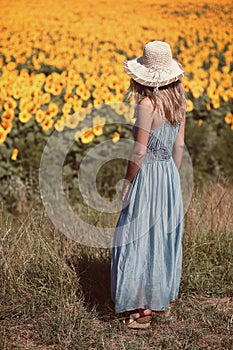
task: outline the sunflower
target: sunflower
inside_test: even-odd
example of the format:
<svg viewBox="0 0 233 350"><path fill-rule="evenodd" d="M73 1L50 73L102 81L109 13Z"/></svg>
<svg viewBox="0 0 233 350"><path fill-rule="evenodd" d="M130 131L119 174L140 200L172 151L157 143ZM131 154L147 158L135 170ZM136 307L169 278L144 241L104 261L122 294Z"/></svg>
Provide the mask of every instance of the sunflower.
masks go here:
<svg viewBox="0 0 233 350"><path fill-rule="evenodd" d="M88 109L89 108L85 109L83 108L79 110L78 113L76 113L79 120L80 121L82 121L87 117Z"/></svg>
<svg viewBox="0 0 233 350"><path fill-rule="evenodd" d="M47 131L52 128L52 127L54 123L53 119L52 119L48 117L46 117L43 122L42 121L41 127L43 131Z"/></svg>
<svg viewBox="0 0 233 350"><path fill-rule="evenodd" d="M115 90L117 95L119 94L122 95L124 94L124 92L128 89L123 86L117 86Z"/></svg>
<svg viewBox="0 0 233 350"><path fill-rule="evenodd" d="M230 65L226 65L222 67L222 72L226 74L229 73L230 69Z"/></svg>
<svg viewBox="0 0 233 350"><path fill-rule="evenodd" d="M83 99L81 100L87 101L91 96L89 90L85 90L81 95L80 93L80 97Z"/></svg>
<svg viewBox="0 0 233 350"><path fill-rule="evenodd" d="M7 133L1 125L0 126L0 145L4 143L6 139L7 135Z"/></svg>
<svg viewBox="0 0 233 350"><path fill-rule="evenodd" d="M63 114L60 118L60 120L65 121L68 119L69 115L67 115Z"/></svg>
<svg viewBox="0 0 233 350"><path fill-rule="evenodd" d="M55 117L58 113L59 109L58 104L57 104L53 102L51 102L48 107L47 112L49 113L50 117Z"/></svg>
<svg viewBox="0 0 233 350"><path fill-rule="evenodd" d="M27 69L25 68L24 68L20 70L20 77L25 78L29 78L29 73Z"/></svg>
<svg viewBox="0 0 233 350"><path fill-rule="evenodd" d="M233 114L232 113L228 113L225 117L224 119L227 124L232 124L233 122Z"/></svg>
<svg viewBox="0 0 233 350"><path fill-rule="evenodd" d="M219 95L214 95L212 98L212 103L214 108L216 109L220 107L220 100Z"/></svg>
<svg viewBox="0 0 233 350"><path fill-rule="evenodd" d="M41 104L46 104L50 102L51 97L50 93L46 92L48 93L44 93L41 98Z"/></svg>
<svg viewBox="0 0 233 350"><path fill-rule="evenodd" d="M12 122L9 120L3 120L1 124L1 126L5 131L7 134L10 133L10 132L12 128Z"/></svg>
<svg viewBox="0 0 233 350"><path fill-rule="evenodd" d="M93 127L93 133L96 135L94 136L99 136L103 134L103 126L101 125L96 125L94 126Z"/></svg>
<svg viewBox="0 0 233 350"><path fill-rule="evenodd" d="M9 121L13 120L15 115L14 114L14 110L10 109L11 110L5 110L2 115L1 118L3 121Z"/></svg>
<svg viewBox="0 0 233 350"><path fill-rule="evenodd" d="M116 133L115 131L112 137L112 141L113 143L117 143L118 142L120 138L120 134L116 131Z"/></svg>
<svg viewBox="0 0 233 350"><path fill-rule="evenodd" d="M6 66L6 67L8 71L12 71L15 70L16 66L17 66L16 62L10 61L12 62L8 62Z"/></svg>
<svg viewBox="0 0 233 350"><path fill-rule="evenodd" d="M58 82L57 83L61 89L62 89L66 87L66 77L64 76L60 76L60 78ZM62 72L65 73L67 72Z"/></svg>
<svg viewBox="0 0 233 350"><path fill-rule="evenodd" d="M25 110L27 106L31 101L28 97L22 97L20 100L19 104L19 108L21 111Z"/></svg>
<svg viewBox="0 0 233 350"><path fill-rule="evenodd" d="M73 114L68 116L68 117L65 122L65 126L71 129L75 129L78 125L80 120L78 114L76 113Z"/></svg>
<svg viewBox="0 0 233 350"><path fill-rule="evenodd" d="M58 132L62 132L64 128L64 121L62 120L58 120L55 124L54 126L55 128Z"/></svg>
<svg viewBox="0 0 233 350"><path fill-rule="evenodd" d="M16 108L17 104L17 102L11 97L9 100L4 103L4 109L8 111L9 110L14 110Z"/></svg>
<svg viewBox="0 0 233 350"><path fill-rule="evenodd" d="M18 152L19 152L17 148L13 149L13 150L11 154L11 160L15 161L16 159L17 161Z"/></svg>
<svg viewBox="0 0 233 350"><path fill-rule="evenodd" d="M208 97L212 99L212 98L215 94L216 90L216 85L215 81L211 81L210 85L208 87L206 92L207 92Z"/></svg>
<svg viewBox="0 0 233 350"><path fill-rule="evenodd" d="M95 89L92 91L92 95L94 99L99 98L101 95L101 91L100 93L99 89L95 88L97 89Z"/></svg>
<svg viewBox="0 0 233 350"><path fill-rule="evenodd" d="M93 104L95 107L101 105L103 103L103 99L100 95L99 97L95 98Z"/></svg>
<svg viewBox="0 0 233 350"><path fill-rule="evenodd" d="M84 84L81 84L76 88L75 93L80 96L84 93L86 89Z"/></svg>
<svg viewBox="0 0 233 350"><path fill-rule="evenodd" d="M61 94L62 90L62 88L58 85L54 85L56 86L52 86L50 92L51 90L51 93L55 96L57 96Z"/></svg>
<svg viewBox="0 0 233 350"><path fill-rule="evenodd" d="M44 87L44 89L47 93L51 93L53 89L53 84L49 81L47 81Z"/></svg>
<svg viewBox="0 0 233 350"><path fill-rule="evenodd" d="M118 85L118 81L116 77L111 77L108 82L108 86L112 89L116 89L117 85Z"/></svg>
<svg viewBox="0 0 233 350"><path fill-rule="evenodd" d="M103 96L103 98L105 103L107 103L114 102L113 98L115 97L109 92L107 93Z"/></svg>
<svg viewBox="0 0 233 350"><path fill-rule="evenodd" d="M80 111L80 110L82 107L82 100L80 99L75 99L73 103L73 108L74 112L76 112Z"/></svg>
<svg viewBox="0 0 233 350"><path fill-rule="evenodd" d="M196 99L200 97L201 96L203 92L203 88L199 85L195 86L192 90L193 97Z"/></svg>
<svg viewBox="0 0 233 350"><path fill-rule="evenodd" d="M226 102L230 101L229 100L228 93L226 92L225 91L222 95L223 100Z"/></svg>
<svg viewBox="0 0 233 350"><path fill-rule="evenodd" d="M64 104L62 108L62 110L63 114L67 114L70 113L71 107L72 109L72 105L71 104L67 102L67 103Z"/></svg>
<svg viewBox="0 0 233 350"><path fill-rule="evenodd" d="M28 113L30 114L34 114L36 111L37 107L35 103L33 102L35 101L30 101L25 107Z"/></svg>
<svg viewBox="0 0 233 350"><path fill-rule="evenodd" d="M119 103L123 101L123 95L121 94L117 94L115 95L111 95L111 102L114 103Z"/></svg>
<svg viewBox="0 0 233 350"><path fill-rule="evenodd" d="M39 60L38 59L34 59L33 61L33 65L35 70L39 70L41 68L41 64Z"/></svg>
<svg viewBox="0 0 233 350"><path fill-rule="evenodd" d="M20 112L19 115L19 119L21 123L26 123L30 120L32 116L27 110L24 110Z"/></svg>
<svg viewBox="0 0 233 350"><path fill-rule="evenodd" d="M193 103L189 98L187 101L187 112L191 112L192 111L194 107Z"/></svg>
<svg viewBox="0 0 233 350"><path fill-rule="evenodd" d="M85 127L81 130L80 139L81 137L81 141L83 144L87 144L89 143L94 139L95 135L92 128Z"/></svg>
<svg viewBox="0 0 233 350"><path fill-rule="evenodd" d="M43 110L39 109L39 111L38 109L36 113L35 120L38 122L36 123L40 123L44 120L45 116L45 112Z"/></svg>
<svg viewBox="0 0 233 350"><path fill-rule="evenodd" d="M64 96L64 100L68 102L68 99L72 97L72 89L68 88L67 88Z"/></svg>

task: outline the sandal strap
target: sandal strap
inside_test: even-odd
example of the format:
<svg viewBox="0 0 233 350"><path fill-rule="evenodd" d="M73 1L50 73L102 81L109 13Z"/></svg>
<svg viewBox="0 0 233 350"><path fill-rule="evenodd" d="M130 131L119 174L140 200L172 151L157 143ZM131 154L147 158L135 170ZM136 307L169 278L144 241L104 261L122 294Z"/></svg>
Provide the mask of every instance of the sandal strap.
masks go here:
<svg viewBox="0 0 233 350"><path fill-rule="evenodd" d="M142 316L141 317L139 313L134 313L136 314L131 314L128 318L124 319L123 322L124 324L129 325L135 322L138 322L136 323L142 324L147 323L151 321L152 317L151 315Z"/></svg>

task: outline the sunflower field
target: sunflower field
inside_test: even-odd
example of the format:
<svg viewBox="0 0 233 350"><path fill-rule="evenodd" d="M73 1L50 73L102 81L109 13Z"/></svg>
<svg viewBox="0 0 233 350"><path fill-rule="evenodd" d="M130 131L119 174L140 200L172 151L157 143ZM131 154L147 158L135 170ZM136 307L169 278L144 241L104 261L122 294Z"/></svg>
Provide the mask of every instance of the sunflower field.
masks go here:
<svg viewBox="0 0 233 350"><path fill-rule="evenodd" d="M170 44L174 57L181 63L186 75L183 80L187 96L187 116L186 143L192 158L197 179L210 176L233 176L232 151L233 147L232 72L232 2L228 0L211 1L157 0L139 0L136 4L128 0L111 1L107 0L96 2L92 0L66 1L39 0L34 2L28 0L16 1L1 0L0 35L0 166L1 196L5 197L9 195L9 181L24 183L30 174L38 171L40 158L46 141L53 131L62 132L67 129L74 129L81 123L81 131L74 135L75 140L73 165L91 144L110 138L115 143L129 131L126 127L105 125L106 118L100 106L112 106L112 113L117 113L130 122L129 108L124 108L124 94L129 84L129 77L123 72L122 61L141 55L146 42L154 40L163 40Z"/></svg>

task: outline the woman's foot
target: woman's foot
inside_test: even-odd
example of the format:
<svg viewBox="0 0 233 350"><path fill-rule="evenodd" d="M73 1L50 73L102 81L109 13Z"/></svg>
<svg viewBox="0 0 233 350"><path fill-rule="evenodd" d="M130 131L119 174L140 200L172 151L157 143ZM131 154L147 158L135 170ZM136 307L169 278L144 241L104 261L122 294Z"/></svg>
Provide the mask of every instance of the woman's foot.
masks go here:
<svg viewBox="0 0 233 350"><path fill-rule="evenodd" d="M152 310L150 309L138 309L138 313L139 313L141 317L146 316L151 316L152 314Z"/></svg>
<svg viewBox="0 0 233 350"><path fill-rule="evenodd" d="M152 316L152 311L148 309L138 309L138 311L137 313L129 314L131 315L127 318L123 320L123 322L128 328L137 329L145 329L150 327Z"/></svg>
<svg viewBox="0 0 233 350"><path fill-rule="evenodd" d="M171 312L171 305L169 305L169 308L167 310L155 311L152 312L152 316L159 317L169 317Z"/></svg>

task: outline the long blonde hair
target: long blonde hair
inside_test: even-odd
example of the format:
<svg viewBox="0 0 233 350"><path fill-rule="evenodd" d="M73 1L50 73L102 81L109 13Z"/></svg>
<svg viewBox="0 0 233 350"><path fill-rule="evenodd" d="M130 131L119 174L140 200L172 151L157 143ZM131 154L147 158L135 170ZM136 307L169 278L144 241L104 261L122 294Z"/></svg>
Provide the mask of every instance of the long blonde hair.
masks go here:
<svg viewBox="0 0 233 350"><path fill-rule="evenodd" d="M159 89L155 92L153 87L146 86L142 85L131 78L130 85L126 93L128 97L133 94L137 96L137 103L141 103L139 102L146 97L150 99L152 104L155 110L158 103L158 99L162 104L162 106L166 119L170 124L175 125L182 121L185 116L186 110L186 102L185 91L182 82L179 80L165 86L159 87Z"/></svg>

